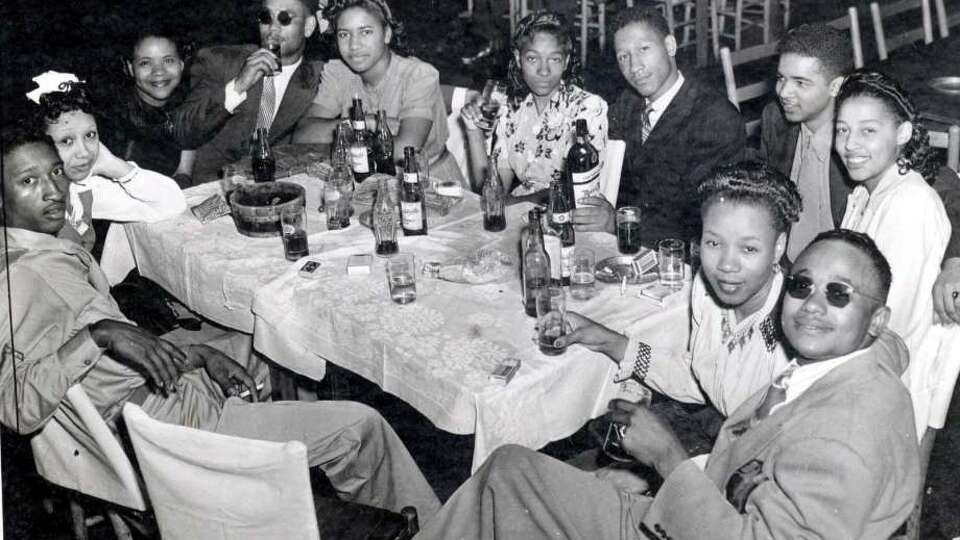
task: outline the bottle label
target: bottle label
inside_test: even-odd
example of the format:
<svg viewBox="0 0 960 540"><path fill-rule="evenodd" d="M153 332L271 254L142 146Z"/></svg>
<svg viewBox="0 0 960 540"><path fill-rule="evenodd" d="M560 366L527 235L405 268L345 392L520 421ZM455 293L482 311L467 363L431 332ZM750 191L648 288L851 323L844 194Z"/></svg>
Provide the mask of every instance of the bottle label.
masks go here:
<svg viewBox="0 0 960 540"><path fill-rule="evenodd" d="M406 171L403 175L403 182L410 184L419 184L419 173L406 173Z"/></svg>
<svg viewBox="0 0 960 540"><path fill-rule="evenodd" d="M351 146L350 151L352 169L357 173L366 173L370 172L369 169L368 156L366 147L360 146Z"/></svg>
<svg viewBox="0 0 960 540"><path fill-rule="evenodd" d="M600 190L600 166L598 165L589 171L581 173L571 173L571 177L573 186L575 200L579 201L589 196L599 194Z"/></svg>
<svg viewBox="0 0 960 540"><path fill-rule="evenodd" d="M562 276L562 249L560 237L550 234L545 234L543 238L545 250L550 260L550 270L551 278L555 280L560 280Z"/></svg>
<svg viewBox="0 0 960 540"><path fill-rule="evenodd" d="M552 221L557 224L565 224L571 222L571 216L569 210L568 212L552 213Z"/></svg>
<svg viewBox="0 0 960 540"><path fill-rule="evenodd" d="M354 130L364 130L366 129L366 125L365 121L361 120L357 120L359 121L352 121L352 126Z"/></svg>
<svg viewBox="0 0 960 540"><path fill-rule="evenodd" d="M572 274L572 265L574 246L563 246L561 249L561 273L562 277L569 278Z"/></svg>
<svg viewBox="0 0 960 540"><path fill-rule="evenodd" d="M403 228L409 230L422 230L423 226L422 205L418 202L401 202L400 204L402 224Z"/></svg>

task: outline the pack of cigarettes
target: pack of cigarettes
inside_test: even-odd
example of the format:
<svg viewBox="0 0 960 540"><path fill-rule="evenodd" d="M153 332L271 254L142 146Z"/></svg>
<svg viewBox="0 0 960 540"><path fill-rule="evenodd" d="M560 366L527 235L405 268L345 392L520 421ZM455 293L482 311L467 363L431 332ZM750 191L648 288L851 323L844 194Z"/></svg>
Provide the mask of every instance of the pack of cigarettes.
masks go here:
<svg viewBox="0 0 960 540"><path fill-rule="evenodd" d="M508 384L512 379L521 366L521 359L513 357L508 357L498 363L489 376L489 380L500 384L504 386Z"/></svg>
<svg viewBox="0 0 960 540"><path fill-rule="evenodd" d="M230 207L220 194L215 194L195 206L191 207L191 211L200 222L204 224L231 213Z"/></svg>
<svg viewBox="0 0 960 540"><path fill-rule="evenodd" d="M346 269L348 275L366 275L371 273L372 259L372 255L366 254L354 254L349 257Z"/></svg>

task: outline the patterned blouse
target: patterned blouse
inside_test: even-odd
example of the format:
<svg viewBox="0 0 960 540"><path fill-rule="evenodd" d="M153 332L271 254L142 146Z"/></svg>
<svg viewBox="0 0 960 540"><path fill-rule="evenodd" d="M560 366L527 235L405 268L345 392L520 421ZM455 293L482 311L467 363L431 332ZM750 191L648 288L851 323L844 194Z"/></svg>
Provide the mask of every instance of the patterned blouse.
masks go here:
<svg viewBox="0 0 960 540"><path fill-rule="evenodd" d="M514 195L525 195L549 188L550 181L554 178L560 178L564 170L566 154L573 143L576 119L582 118L587 121L590 141L602 156L607 140L607 103L599 96L589 93L574 85L562 82L560 87L551 97L549 105L542 113L538 113L533 94L528 94L516 109L508 106L506 112L500 119L496 128L494 148L492 153L500 168L510 167L519 181L513 191Z"/></svg>

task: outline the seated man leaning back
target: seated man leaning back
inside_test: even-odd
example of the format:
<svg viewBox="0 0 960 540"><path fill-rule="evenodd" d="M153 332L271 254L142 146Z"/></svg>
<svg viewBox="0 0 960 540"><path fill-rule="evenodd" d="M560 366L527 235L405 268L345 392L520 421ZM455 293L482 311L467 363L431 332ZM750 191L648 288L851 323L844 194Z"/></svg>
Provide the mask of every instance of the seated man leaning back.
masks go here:
<svg viewBox="0 0 960 540"><path fill-rule="evenodd" d="M538 453L514 446L501 447L453 496L421 532L420 538L592 538L637 539L806 538L867 539L888 538L908 518L920 491L919 461L910 396L898 377L909 360L902 341L884 328L890 311L883 305L890 283L889 265L868 236L843 229L822 233L800 255L786 279L781 321L785 336L796 354L784 376L752 396L727 419L703 470L687 454L672 431L645 406L616 400L611 405L616 420L626 425L623 445L636 459L655 468L665 481L654 498L619 491L613 484Z"/></svg>
<svg viewBox="0 0 960 540"><path fill-rule="evenodd" d="M63 225L67 180L55 148L44 135L10 129L3 136L3 201L7 257L0 278L3 284L0 305L0 348L0 423L23 434L37 433L32 443L51 446L47 425L55 424L82 442L86 437L65 394L72 385L80 385L109 426L113 427L124 403L133 401L158 420L237 436L274 441L300 440L307 445L310 465L320 467L343 498L397 511L406 505L415 505L421 515L433 515L440 503L399 438L381 416L363 405L345 402L248 403L230 394L237 383L255 391L253 379L246 369L212 347L197 344L182 349L131 324L118 309L101 270L89 252L76 243L55 237ZM49 459L49 453L37 453L38 466L58 476L69 477L62 462Z"/></svg>

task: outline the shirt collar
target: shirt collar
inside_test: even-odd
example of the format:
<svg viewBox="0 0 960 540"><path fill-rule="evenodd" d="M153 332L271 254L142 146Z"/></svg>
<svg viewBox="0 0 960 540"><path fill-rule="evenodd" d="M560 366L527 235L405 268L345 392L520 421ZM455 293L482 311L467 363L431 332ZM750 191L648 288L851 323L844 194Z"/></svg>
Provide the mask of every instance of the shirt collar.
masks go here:
<svg viewBox="0 0 960 540"><path fill-rule="evenodd" d="M22 249L30 251L37 250L51 250L69 252L74 252L82 248L74 242L62 239L50 234L42 233L19 228L10 227L7 230L8 245L10 249Z"/></svg>
<svg viewBox="0 0 960 540"><path fill-rule="evenodd" d="M652 108L652 114L659 116L668 106L679 92L680 89L685 81L685 79L682 72L678 71L678 76L675 82L663 95L651 102L646 102L646 107Z"/></svg>
<svg viewBox="0 0 960 540"><path fill-rule="evenodd" d="M801 395L814 384L833 370L865 352L869 348L863 348L833 359L799 365L795 358L791 361L786 369L791 371L786 380L786 399L783 404L789 403Z"/></svg>
<svg viewBox="0 0 960 540"><path fill-rule="evenodd" d="M813 151L821 162L826 161L829 157L832 150L833 136L833 127L832 123L823 124L815 133L803 123L800 124L801 134L801 140L810 145Z"/></svg>

